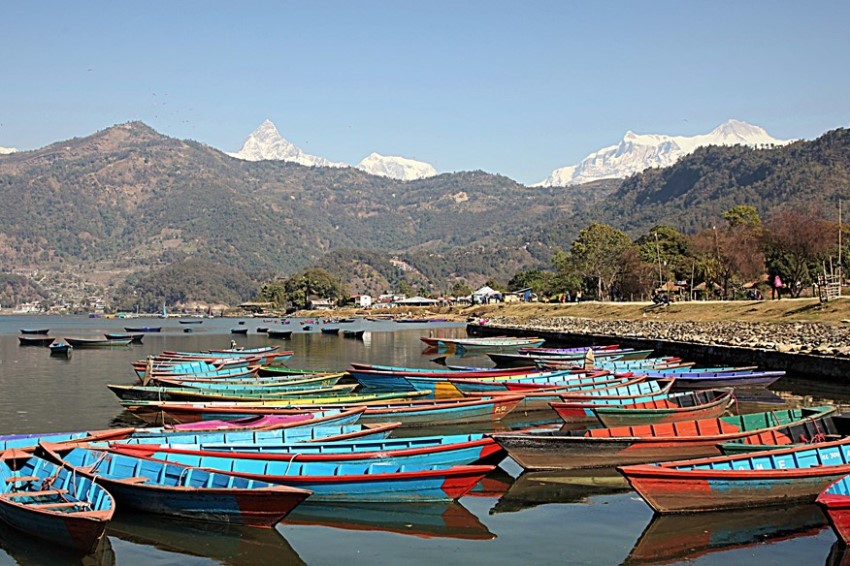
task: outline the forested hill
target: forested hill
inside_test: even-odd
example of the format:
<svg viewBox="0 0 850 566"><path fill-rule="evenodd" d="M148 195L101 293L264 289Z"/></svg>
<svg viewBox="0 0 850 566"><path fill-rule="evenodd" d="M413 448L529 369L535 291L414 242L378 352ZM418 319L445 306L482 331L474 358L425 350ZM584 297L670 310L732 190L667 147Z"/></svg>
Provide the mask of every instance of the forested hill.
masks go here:
<svg viewBox="0 0 850 566"><path fill-rule="evenodd" d="M782 207L804 207L819 204L829 216L834 216L839 198L850 196L850 130L838 128L811 142L802 141L773 149L757 150L742 146L701 148L669 168L651 170L627 179L611 197L609 206L601 209L600 221L619 222L621 229L640 234L654 224L666 224L687 233L706 228L719 221L721 213L737 205L753 205L763 217Z"/></svg>
<svg viewBox="0 0 850 566"><path fill-rule="evenodd" d="M164 137L142 123L127 123L86 137L57 143L40 150L0 157L0 198L16 205L0 208L0 260L25 268L65 264L134 270L144 266L166 264L189 257L218 262L252 272L290 273L314 262L332 249L351 248L389 252L449 250L478 244L492 250L517 249L524 231L572 208L572 193L557 189L529 189L505 177L477 171L442 175L410 183L370 175L355 169L311 168L277 161L253 162L239 161L203 144Z"/></svg>
<svg viewBox="0 0 850 566"><path fill-rule="evenodd" d="M519 269L547 265L555 248L568 248L577 232L594 220L604 222L638 236L657 224L666 224L688 233L718 223L723 211L740 204L754 205L764 217L778 207L816 202L831 208L841 194L850 194L850 132L840 128L815 140L773 149L756 150L743 147L704 147L669 168L647 171L623 181L611 180L569 188L527 188L503 176L478 171L447 174L409 182L374 176L352 168L313 168L277 161L251 162L237 160L203 144L166 137L137 121L32 151L0 156L0 261L5 269L37 269L57 272L112 271L121 279L133 272L168 265L191 258L237 269L255 279L290 274L321 261L340 275L353 274L371 289L395 283L400 271L408 282L445 289L448 281L462 277L475 284L492 277L507 280Z"/></svg>

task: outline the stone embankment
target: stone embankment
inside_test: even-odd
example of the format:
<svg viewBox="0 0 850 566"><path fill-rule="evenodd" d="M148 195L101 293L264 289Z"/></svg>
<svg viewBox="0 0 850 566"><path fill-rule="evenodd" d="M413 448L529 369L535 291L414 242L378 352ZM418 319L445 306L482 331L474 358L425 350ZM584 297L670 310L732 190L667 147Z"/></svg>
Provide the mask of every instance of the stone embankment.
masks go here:
<svg viewBox="0 0 850 566"><path fill-rule="evenodd" d="M683 321L633 320L616 321L568 317L543 317L528 319L500 316L486 319L486 325L491 326L529 331L575 335L604 336L693 343L716 346L731 346L775 351L783 353L795 353L827 356L850 357L850 323L836 324L808 322L766 323L735 321L703 321L699 322Z"/></svg>

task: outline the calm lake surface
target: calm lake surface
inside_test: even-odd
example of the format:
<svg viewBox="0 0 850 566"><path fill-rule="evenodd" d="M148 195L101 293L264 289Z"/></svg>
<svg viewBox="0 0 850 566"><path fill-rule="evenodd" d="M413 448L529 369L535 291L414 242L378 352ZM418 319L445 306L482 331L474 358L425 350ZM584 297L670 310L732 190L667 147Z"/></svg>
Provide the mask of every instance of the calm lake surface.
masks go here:
<svg viewBox="0 0 850 566"><path fill-rule="evenodd" d="M817 506L654 518L650 508L633 492L625 488L617 472L518 474L521 470L508 460L459 503L447 505L399 505L343 506L303 504L273 530L216 527L120 510L99 553L81 559L84 564L161 565L184 564L462 564L466 565L529 564L840 564L845 557ZM321 334L315 324L311 333L301 332L297 319L288 326L296 331L291 341L275 341L255 332L257 327L286 328L276 319L206 319L201 325L184 326L175 319L94 319L66 316L0 316L0 434L108 428L129 419L105 384L133 382L129 362L166 350L202 350L228 347L232 337L246 348L274 344L295 351L289 367L342 370L352 361L435 368L418 337L431 333L464 337L464 327L445 323L405 324L360 321L343 327L369 330L362 341ZM106 350L76 350L69 359L51 356L47 348L19 345L17 337L21 328L49 328L52 337L101 337L104 332L122 332L124 326L162 326L162 332L146 334L142 345ZM0 564L78 564L80 560L0 525ZM788 376L771 388L788 404L848 403L848 394L840 388ZM489 365L486 358L465 358L460 364ZM525 424L519 414L504 425L516 428ZM248 336L231 335L230 328L248 327ZM422 429L421 434L434 434L436 429Z"/></svg>

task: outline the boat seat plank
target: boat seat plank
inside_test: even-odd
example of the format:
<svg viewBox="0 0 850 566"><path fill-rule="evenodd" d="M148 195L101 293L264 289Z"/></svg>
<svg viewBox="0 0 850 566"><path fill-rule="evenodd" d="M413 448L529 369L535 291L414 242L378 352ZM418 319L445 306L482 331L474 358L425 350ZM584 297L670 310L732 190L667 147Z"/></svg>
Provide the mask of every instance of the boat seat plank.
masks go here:
<svg viewBox="0 0 850 566"><path fill-rule="evenodd" d="M145 477L141 476L134 476L120 479L115 481L122 483L133 484L140 483L144 483L150 481L150 478Z"/></svg>
<svg viewBox="0 0 850 566"><path fill-rule="evenodd" d="M26 491L7 493L3 494L0 497L9 498L32 497L51 495L57 495L65 493L68 493L68 490L62 489L58 489L54 490L32 491Z"/></svg>
<svg viewBox="0 0 850 566"><path fill-rule="evenodd" d="M59 508L63 508L81 506L88 506L88 504L84 502L58 502L40 503L34 504L30 507L41 509Z"/></svg>
<svg viewBox="0 0 850 566"><path fill-rule="evenodd" d="M24 482L37 481L43 479L37 476L15 476L6 478L5 482L8 483Z"/></svg>

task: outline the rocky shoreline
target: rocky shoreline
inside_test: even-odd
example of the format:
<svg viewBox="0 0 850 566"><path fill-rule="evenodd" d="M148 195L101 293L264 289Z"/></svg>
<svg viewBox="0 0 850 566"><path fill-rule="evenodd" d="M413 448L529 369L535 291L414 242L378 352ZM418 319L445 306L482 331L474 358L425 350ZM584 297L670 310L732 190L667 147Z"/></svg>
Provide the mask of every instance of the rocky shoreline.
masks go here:
<svg viewBox="0 0 850 566"><path fill-rule="evenodd" d="M850 323L832 324L808 322L764 323L733 321L710 321L700 322L680 321L634 320L615 321L572 317L542 317L527 319L503 316L495 316L480 321L487 326L528 331L549 332L671 341L720 346L732 346L792 353L850 358Z"/></svg>

